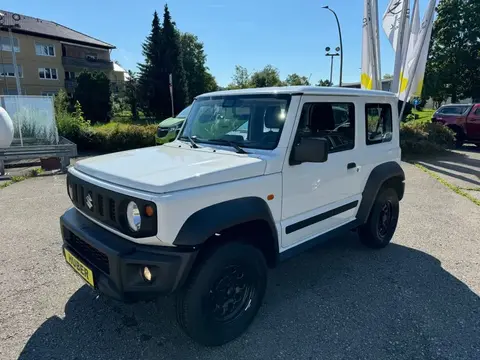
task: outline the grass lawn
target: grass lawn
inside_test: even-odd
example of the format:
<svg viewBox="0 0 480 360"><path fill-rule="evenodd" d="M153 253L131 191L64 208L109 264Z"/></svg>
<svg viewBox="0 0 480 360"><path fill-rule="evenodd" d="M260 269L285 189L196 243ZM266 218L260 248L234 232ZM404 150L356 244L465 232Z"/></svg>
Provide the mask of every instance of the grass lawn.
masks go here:
<svg viewBox="0 0 480 360"><path fill-rule="evenodd" d="M416 122L423 123L431 122L432 115L436 111L432 109L425 109L421 111L413 110L412 109L412 113L418 116L418 119L415 120Z"/></svg>

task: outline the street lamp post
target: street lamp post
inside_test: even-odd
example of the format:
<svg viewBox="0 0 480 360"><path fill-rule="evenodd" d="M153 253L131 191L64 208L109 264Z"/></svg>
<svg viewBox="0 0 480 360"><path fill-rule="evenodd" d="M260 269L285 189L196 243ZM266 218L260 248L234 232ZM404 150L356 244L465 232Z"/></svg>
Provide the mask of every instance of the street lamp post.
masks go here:
<svg viewBox="0 0 480 360"><path fill-rule="evenodd" d="M340 88L342 86L343 66L343 46L341 29L339 20L337 14L331 9L327 6L323 6L322 8L326 9L332 12L334 15L337 23L339 35L340 49L340 75L339 84Z"/></svg>
<svg viewBox="0 0 480 360"><path fill-rule="evenodd" d="M330 86L333 86L333 58L340 55L339 53L338 53L340 49L338 46L335 50L338 52L332 54L331 52L330 54L330 47L326 47L325 52L326 50L326 56L330 56L331 57L331 61L330 78Z"/></svg>
<svg viewBox="0 0 480 360"><path fill-rule="evenodd" d="M16 55L14 47L14 41L12 32L12 28L19 28L20 26L18 23L21 17L17 14L12 14L13 23L5 23L5 15L2 13L0 13L0 27L8 30L11 49L12 55L12 63L14 71L15 80L16 80L17 95L22 95L21 91L20 80L16 59Z"/></svg>

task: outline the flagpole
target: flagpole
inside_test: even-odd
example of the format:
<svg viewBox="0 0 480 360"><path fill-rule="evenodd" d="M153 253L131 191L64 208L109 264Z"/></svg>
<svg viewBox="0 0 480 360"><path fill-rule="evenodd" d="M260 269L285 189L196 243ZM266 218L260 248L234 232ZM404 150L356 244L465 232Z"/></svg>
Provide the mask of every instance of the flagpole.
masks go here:
<svg viewBox="0 0 480 360"><path fill-rule="evenodd" d="M421 55L421 50L417 57L415 57L413 70L411 78L411 80L409 75L409 80L405 95L405 96L399 116L399 120L401 121L405 108L407 102L409 98L413 82L418 66ZM430 26L433 19L435 8L435 6L432 6L430 10L431 10L430 14L425 14L430 16L428 18L428 22L427 26ZM426 28L422 35L422 38L420 44L422 44L422 48L419 50L423 49L424 43L426 39L428 31ZM435 4L435 0L431 0L429 1L434 1Z"/></svg>
<svg viewBox="0 0 480 360"><path fill-rule="evenodd" d="M170 72L169 77L169 87L171 98L171 105L172 117L175 117L174 106L173 89L173 82L172 75Z"/></svg>
<svg viewBox="0 0 480 360"><path fill-rule="evenodd" d="M407 12L409 8L409 0L404 1L402 10L401 15L401 22L399 26L399 37L397 38L397 42L395 52L395 58L394 73L392 87L391 91L395 93L399 90L400 82L400 75L402 67L404 51L404 45L405 27L407 19Z"/></svg>

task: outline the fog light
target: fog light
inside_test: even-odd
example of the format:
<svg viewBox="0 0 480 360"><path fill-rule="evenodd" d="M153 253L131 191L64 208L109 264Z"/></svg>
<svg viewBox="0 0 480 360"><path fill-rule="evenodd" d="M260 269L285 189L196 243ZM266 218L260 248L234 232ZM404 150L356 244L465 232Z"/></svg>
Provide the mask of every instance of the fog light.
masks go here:
<svg viewBox="0 0 480 360"><path fill-rule="evenodd" d="M146 281L150 282L152 279L152 275L148 267L144 267L143 270L143 276Z"/></svg>

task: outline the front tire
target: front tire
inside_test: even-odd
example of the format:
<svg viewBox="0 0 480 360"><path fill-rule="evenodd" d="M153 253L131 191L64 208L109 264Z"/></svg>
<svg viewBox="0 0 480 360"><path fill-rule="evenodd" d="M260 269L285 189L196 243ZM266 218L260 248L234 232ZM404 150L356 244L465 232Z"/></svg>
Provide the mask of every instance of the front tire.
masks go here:
<svg viewBox="0 0 480 360"><path fill-rule="evenodd" d="M377 249L386 247L392 238L397 226L399 214L399 203L398 196L395 190L391 188L382 188L378 194L370 213L367 223L360 227L358 232L361 242L368 247Z"/></svg>
<svg viewBox="0 0 480 360"><path fill-rule="evenodd" d="M216 346L224 344L238 337L246 330L253 320L261 305L264 297L267 279L267 269L265 259L261 251L251 245L238 242L229 242L213 249L192 269L192 274L183 288L177 295L176 306L177 320L183 331L194 340L203 345L210 346Z"/></svg>

